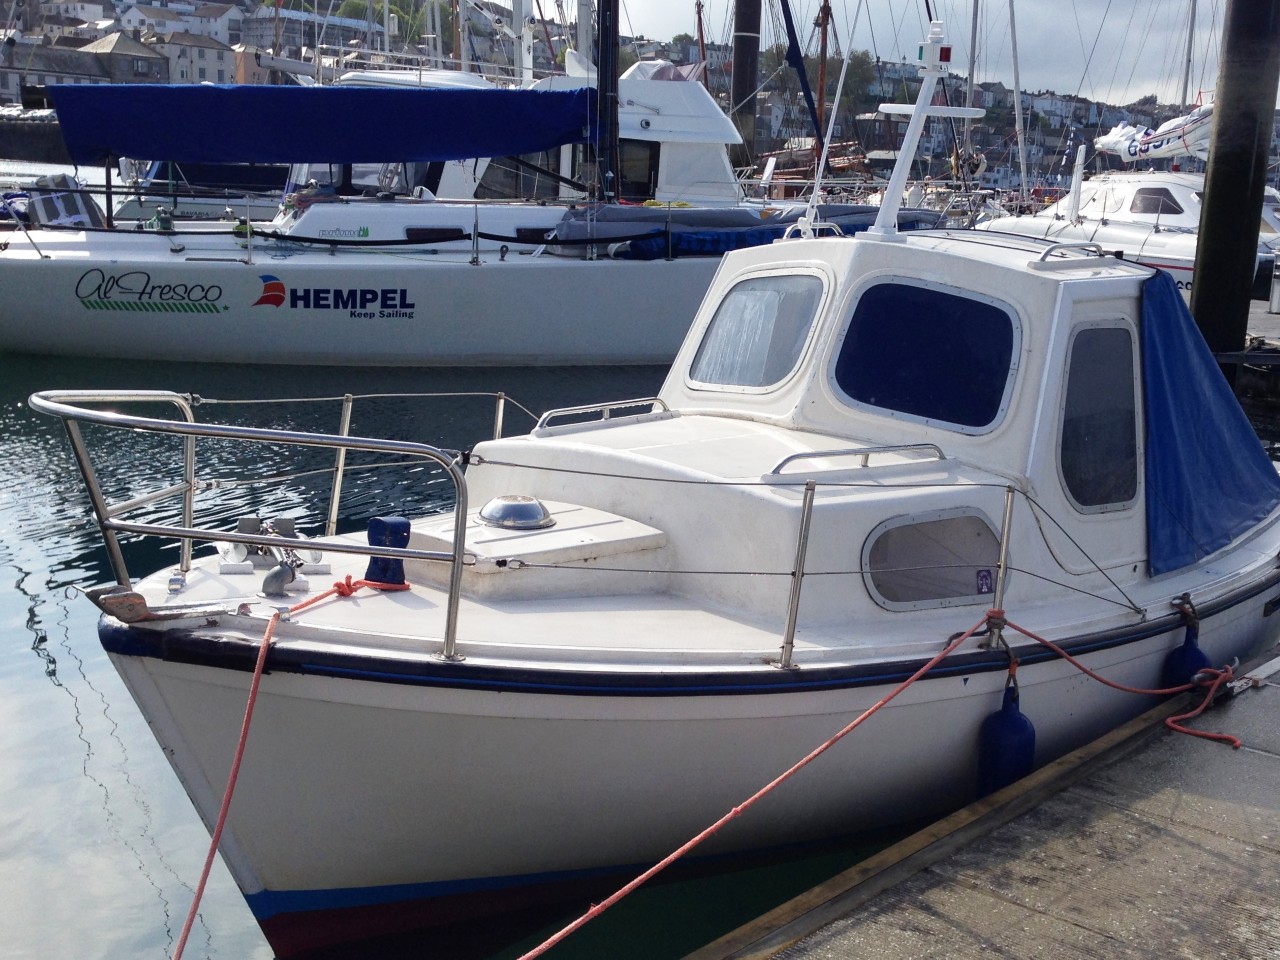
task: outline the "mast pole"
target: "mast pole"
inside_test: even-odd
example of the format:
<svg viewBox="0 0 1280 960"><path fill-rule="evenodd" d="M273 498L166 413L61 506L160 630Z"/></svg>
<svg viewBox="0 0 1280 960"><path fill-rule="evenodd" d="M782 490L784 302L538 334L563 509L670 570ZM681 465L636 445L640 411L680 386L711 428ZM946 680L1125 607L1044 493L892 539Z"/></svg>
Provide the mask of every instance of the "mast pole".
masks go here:
<svg viewBox="0 0 1280 960"><path fill-rule="evenodd" d="M826 72L828 48L828 32L831 15L829 0L823 0L816 21L820 32L819 77L816 105L819 137L821 137L824 127ZM821 156L827 148L826 141L818 140L815 144L815 161L818 165L815 174L815 185L822 175Z"/></svg>
<svg viewBox="0 0 1280 960"><path fill-rule="evenodd" d="M698 55L703 64L702 81L705 89L710 90L709 77L709 67L707 63L703 16L704 8L702 0L695 0L695 11L697 27L697 35Z"/></svg>
<svg viewBox="0 0 1280 960"><path fill-rule="evenodd" d="M1027 196L1027 161L1025 127L1022 111L1021 90L1017 49L1014 7L1014 0L1009 0L1009 13L1013 63L1015 104L1015 122L1017 134L1020 168L1020 177L1019 196L1020 204L1025 204Z"/></svg>
<svg viewBox="0 0 1280 960"><path fill-rule="evenodd" d="M978 30L979 0L972 0L971 33L969 51L969 66L967 87L966 106L974 107L975 87L976 57ZM964 125L964 146L967 154L972 154L971 120L966 119Z"/></svg>
<svg viewBox="0 0 1280 960"><path fill-rule="evenodd" d="M1185 107L1189 105L1188 95L1193 53L1194 30L1196 13L1196 0L1190 0L1190 11L1186 49L1186 57L1181 96L1181 104Z"/></svg>
<svg viewBox="0 0 1280 960"><path fill-rule="evenodd" d="M599 54L597 70L598 107L601 119L598 161L602 185L602 198L607 202L615 202L620 184L618 180L618 111L619 107L618 76L619 23L618 16L619 0L601 0L598 7L598 38Z"/></svg>
<svg viewBox="0 0 1280 960"><path fill-rule="evenodd" d="M750 166L754 152L756 96L760 44L761 0L735 0L734 12L733 63L731 90L731 116L744 142L736 148L735 166Z"/></svg>

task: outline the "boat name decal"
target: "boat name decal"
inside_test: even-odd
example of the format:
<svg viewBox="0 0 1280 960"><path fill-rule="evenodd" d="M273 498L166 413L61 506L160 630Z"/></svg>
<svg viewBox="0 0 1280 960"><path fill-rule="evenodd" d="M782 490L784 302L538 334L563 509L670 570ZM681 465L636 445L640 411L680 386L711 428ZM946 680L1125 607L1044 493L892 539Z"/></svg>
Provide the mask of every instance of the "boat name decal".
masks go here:
<svg viewBox="0 0 1280 960"><path fill-rule="evenodd" d="M174 312L217 312L225 308L218 305L223 293L221 286L211 284L185 283L154 283L149 273L142 271L131 271L120 273L108 273L97 267L84 272L75 285L75 295L87 309L105 309Z"/></svg>
<svg viewBox="0 0 1280 960"><path fill-rule="evenodd" d="M370 235L370 228L365 226L354 228L355 229L338 227L318 230L318 236L327 239L367 239Z"/></svg>

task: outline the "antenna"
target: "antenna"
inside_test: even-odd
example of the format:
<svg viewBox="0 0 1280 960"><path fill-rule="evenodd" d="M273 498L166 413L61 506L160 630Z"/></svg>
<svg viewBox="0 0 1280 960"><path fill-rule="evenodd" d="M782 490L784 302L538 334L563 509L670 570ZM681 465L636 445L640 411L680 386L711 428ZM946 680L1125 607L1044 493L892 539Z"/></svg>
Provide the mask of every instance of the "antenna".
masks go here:
<svg viewBox="0 0 1280 960"><path fill-rule="evenodd" d="M938 79L947 73L951 59L951 46L944 44L942 21L932 21L927 39L920 44L918 52L921 74L921 85L916 105L881 104L879 108L882 113L911 117L895 165L874 225L859 236L877 240L900 240L897 230L897 220L907 179L921 136L926 116L974 119L984 116L985 111L979 108L939 106L931 105L934 90Z"/></svg>

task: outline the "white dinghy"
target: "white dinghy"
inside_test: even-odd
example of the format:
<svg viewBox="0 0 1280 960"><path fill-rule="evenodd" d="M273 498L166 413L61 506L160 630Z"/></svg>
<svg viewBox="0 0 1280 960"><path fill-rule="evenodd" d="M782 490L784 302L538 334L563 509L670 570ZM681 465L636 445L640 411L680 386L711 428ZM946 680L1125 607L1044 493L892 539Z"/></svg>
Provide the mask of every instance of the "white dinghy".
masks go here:
<svg viewBox="0 0 1280 960"><path fill-rule="evenodd" d="M482 441L464 456L415 443L194 422L190 399L176 394L41 392L30 405L66 420L118 579L89 593L103 611L99 636L203 819L215 829L250 690L255 706L219 849L278 956L292 956L339 940L456 923L545 898L599 894L602 879L658 861L920 673L877 714L713 836L697 854L757 850L934 816L1100 735L1154 702L1085 677L1076 664L1134 689L1169 689L1275 641L1280 623L1280 480L1226 385L1168 276L1087 247L965 231L896 233L890 211L859 236L798 237L727 254L658 397L545 414L530 434ZM457 487L456 510L409 520L388 513L363 534L290 541L279 523L201 526L199 449L220 440L405 454L438 464ZM185 436L187 453L147 491L96 476L87 442L107 427ZM177 566L134 579L119 538L139 534L175 537L184 547ZM922 48L927 106L943 48L938 24ZM163 420L121 411L130 402L175 403L185 415ZM163 497L181 501L182 518L164 524L151 512ZM988 740L991 716L1008 719L1017 741ZM918 136L925 108L915 108L907 138ZM329 505L305 505L320 529Z"/></svg>

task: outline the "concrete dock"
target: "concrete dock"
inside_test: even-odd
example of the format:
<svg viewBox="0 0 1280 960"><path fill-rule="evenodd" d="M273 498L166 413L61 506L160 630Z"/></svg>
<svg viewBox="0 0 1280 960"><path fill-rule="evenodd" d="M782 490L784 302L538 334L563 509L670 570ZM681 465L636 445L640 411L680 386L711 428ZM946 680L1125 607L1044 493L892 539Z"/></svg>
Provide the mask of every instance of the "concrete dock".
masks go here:
<svg viewBox="0 0 1280 960"><path fill-rule="evenodd" d="M1175 698L1118 730L914 835L690 955L686 960L884 960L1028 958L1188 958L1280 958L1280 659L1272 659L1236 673L1253 681L1186 726L1233 734L1243 741L1242 749L1169 731L1163 721L1200 701L1194 693Z"/></svg>

